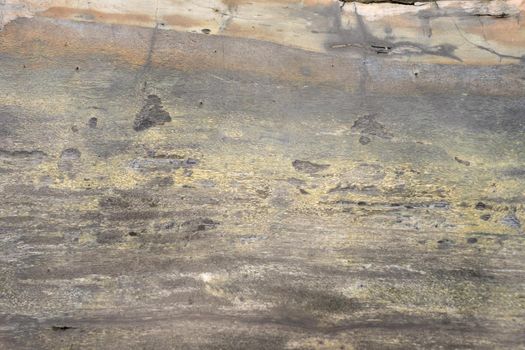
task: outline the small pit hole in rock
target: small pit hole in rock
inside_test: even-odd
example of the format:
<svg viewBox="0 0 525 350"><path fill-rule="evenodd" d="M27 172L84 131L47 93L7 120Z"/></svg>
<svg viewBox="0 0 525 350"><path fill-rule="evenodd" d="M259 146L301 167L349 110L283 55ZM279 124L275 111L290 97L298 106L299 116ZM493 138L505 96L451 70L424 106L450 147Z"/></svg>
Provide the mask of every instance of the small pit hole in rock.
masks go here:
<svg viewBox="0 0 525 350"><path fill-rule="evenodd" d="M96 128L98 123L98 119L95 117L91 117L93 118L90 118L88 122L88 126L91 128Z"/></svg>
<svg viewBox="0 0 525 350"><path fill-rule="evenodd" d="M480 216L480 219L484 221L488 221L491 217L491 214L484 214Z"/></svg>

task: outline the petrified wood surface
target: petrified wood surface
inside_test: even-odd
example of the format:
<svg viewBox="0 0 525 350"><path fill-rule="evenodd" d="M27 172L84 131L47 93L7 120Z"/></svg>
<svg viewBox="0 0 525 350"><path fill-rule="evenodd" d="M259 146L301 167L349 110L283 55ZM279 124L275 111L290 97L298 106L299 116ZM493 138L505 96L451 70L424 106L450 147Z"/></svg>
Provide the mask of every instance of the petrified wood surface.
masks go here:
<svg viewBox="0 0 525 350"><path fill-rule="evenodd" d="M340 3L327 1L226 2L220 6L242 12L248 6L260 7L267 16L253 34L231 26L250 16L235 18L220 31L211 26L161 28L160 14L176 16L178 5L215 13L216 3L171 1L173 8L131 1L127 7L113 0L112 17L92 3L91 17L74 1L46 2L5 0L1 5L4 26L0 38L0 349L173 349L457 349L525 349L525 233L525 73L521 57L524 46L520 4L504 1L505 16L488 3L471 2L472 8L486 6L484 14L444 13L443 7L426 9L427 18L457 20L457 26L437 26L428 42L378 37L379 20L356 13L359 6L413 7L417 5ZM348 16L354 19L326 34L291 35L312 13L332 24ZM473 33L461 35L476 43L473 20L485 22L485 36L495 38L488 51L473 45L457 46L457 28L470 27ZM392 23L390 34L400 30L410 37L409 22ZM284 23L290 8L297 16ZM264 22L283 26L282 33Z"/></svg>

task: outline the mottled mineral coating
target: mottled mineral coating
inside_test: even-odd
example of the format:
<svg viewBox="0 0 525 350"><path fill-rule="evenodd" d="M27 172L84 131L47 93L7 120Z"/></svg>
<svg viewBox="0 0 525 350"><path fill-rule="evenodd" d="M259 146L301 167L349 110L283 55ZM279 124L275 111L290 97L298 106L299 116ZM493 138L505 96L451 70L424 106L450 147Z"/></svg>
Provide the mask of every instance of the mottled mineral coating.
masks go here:
<svg viewBox="0 0 525 350"><path fill-rule="evenodd" d="M154 7L149 1L3 2L0 8L5 26L0 33L0 334L0 349L454 349L524 349L525 312L525 76L519 56L523 53L523 31L517 12L523 5L512 2L434 2L415 5L276 1L181 2L159 0Z"/></svg>

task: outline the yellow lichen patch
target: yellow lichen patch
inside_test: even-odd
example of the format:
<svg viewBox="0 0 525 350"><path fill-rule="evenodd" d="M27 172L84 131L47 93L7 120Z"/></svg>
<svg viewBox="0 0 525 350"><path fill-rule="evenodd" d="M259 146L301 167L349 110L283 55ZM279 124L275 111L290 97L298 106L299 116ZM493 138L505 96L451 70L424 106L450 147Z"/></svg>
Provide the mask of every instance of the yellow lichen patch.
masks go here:
<svg viewBox="0 0 525 350"><path fill-rule="evenodd" d="M205 289L209 294L219 298L223 298L228 297L228 293L219 286L223 283L228 280L228 276L223 274L211 273L200 273L199 277L205 284Z"/></svg>
<svg viewBox="0 0 525 350"><path fill-rule="evenodd" d="M95 162L95 159L91 160L92 164L88 167L84 167L85 171L82 176L70 176L59 169L56 161L49 161L38 165L37 173L41 175L48 176L53 180L50 186L54 188L74 190L85 190L87 186L94 189L99 188L115 187L121 189L130 189L135 187L144 180L143 176L131 170L125 160L114 158L104 162Z"/></svg>
<svg viewBox="0 0 525 350"><path fill-rule="evenodd" d="M84 245L88 244L92 244L96 242L96 238L92 234L86 233L81 233L79 237L78 243Z"/></svg>

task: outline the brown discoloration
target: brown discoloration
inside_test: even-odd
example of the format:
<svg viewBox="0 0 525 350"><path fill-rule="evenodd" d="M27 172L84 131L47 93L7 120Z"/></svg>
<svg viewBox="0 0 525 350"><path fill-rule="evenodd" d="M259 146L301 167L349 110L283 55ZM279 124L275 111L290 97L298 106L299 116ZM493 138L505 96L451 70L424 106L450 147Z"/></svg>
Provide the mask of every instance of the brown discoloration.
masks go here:
<svg viewBox="0 0 525 350"><path fill-rule="evenodd" d="M96 1L85 4L70 0L41 2L36 0L8 0L1 22L5 24L18 17L42 16L50 18L99 23L133 25L164 30L177 30L197 33L203 30L212 34L262 40L316 52L325 52L334 47L356 52L368 49L370 45L387 43L393 49L383 54L390 59L404 61L455 64L461 63L476 64L516 64L520 62L525 46L522 21L517 20L525 11L525 3L519 0L499 1L425 1L416 3L410 0L338 2L334 0L310 0L306 1L286 0L255 1L235 0L230 1L212 0L206 4L166 0L159 0L152 6L115 0L110 3Z"/></svg>
<svg viewBox="0 0 525 350"><path fill-rule="evenodd" d="M488 43L492 43L511 46L525 42L525 24L523 21L511 20L503 20L503 21L495 19L479 18L480 25L475 27L468 28L466 33L471 33L481 38Z"/></svg>
<svg viewBox="0 0 525 350"><path fill-rule="evenodd" d="M70 55L111 55L114 59L134 65L143 66L148 60L153 66L186 71L213 71L219 69L227 71L238 71L284 81L292 81L298 84L313 82L317 84L325 84L354 92L361 88L359 80L361 62L352 56L330 54L327 58L321 54L286 48L267 43L260 43L257 49L246 50L250 41L241 40L238 46L232 46L229 41L217 41L212 38L195 40L198 34L186 34L164 31L158 32L155 50L150 53L150 40L153 30L140 28L132 32L124 31L117 33L109 27L94 27L89 23L78 26L59 27L55 24L45 21L35 21L21 20L15 25L9 25L3 31L0 40L3 50L19 57L33 57L26 66L34 69L44 66L48 60L57 60ZM519 75L502 73L505 78L495 81L482 74L474 81L466 81L456 75L450 76L448 80L440 79L440 73L422 71L418 78L418 85L413 82L413 73L408 73L401 76L392 76L386 67L396 66L404 70L408 66L401 63L380 61L368 84L369 92L391 92L403 95L418 91L421 83L431 86L433 91L447 92L451 86L460 86L467 92L495 94L517 92L521 91L522 81ZM39 56L33 56L33 40L41 43ZM297 54L302 56L301 66L297 66ZM62 31L60 36L53 35L58 30ZM312 72L307 76L303 75L306 70ZM255 60L259 60L257 65L251 64ZM484 79L490 80L490 84L486 84ZM267 53L274 50L272 54Z"/></svg>
<svg viewBox="0 0 525 350"><path fill-rule="evenodd" d="M185 16L180 15L176 14L168 15L161 18L162 23L166 25L171 26L185 28L204 27L208 25L208 22L195 17Z"/></svg>
<svg viewBox="0 0 525 350"><path fill-rule="evenodd" d="M150 16L142 14L125 13L127 14L103 12L95 10L63 7L52 7L42 12L38 13L38 16L65 19L93 22L110 23L130 25L148 25L155 19Z"/></svg>
<svg viewBox="0 0 525 350"><path fill-rule="evenodd" d="M285 5L295 5L316 6L323 5L325 6L333 4L333 0L268 0L267 3L275 3ZM229 7L233 7L234 8L240 5L253 5L255 1L251 0L220 0Z"/></svg>

